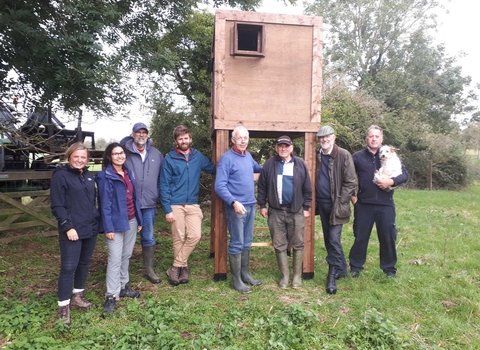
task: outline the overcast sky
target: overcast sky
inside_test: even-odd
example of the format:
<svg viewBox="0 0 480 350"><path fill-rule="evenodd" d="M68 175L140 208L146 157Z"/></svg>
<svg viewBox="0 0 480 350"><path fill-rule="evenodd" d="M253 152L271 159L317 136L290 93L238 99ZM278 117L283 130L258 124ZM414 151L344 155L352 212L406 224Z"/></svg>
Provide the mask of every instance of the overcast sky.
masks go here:
<svg viewBox="0 0 480 350"><path fill-rule="evenodd" d="M445 44L449 55L458 55L461 51L467 55L459 60L459 65L463 67L463 74L471 76L473 80L472 86L480 82L480 47L475 38L478 31L479 22L480 4L480 0L443 0L443 2L449 12L447 15L443 13L439 14L439 25L438 32L435 36L437 41ZM134 123L141 121L149 125L150 121L150 111L141 111L137 109L131 111L131 120L119 122L105 121L101 120L94 124L88 123L87 116L83 125L83 129L89 131L95 131L95 135L96 139L103 137L108 141L112 138L119 140L123 137L131 133L131 128ZM287 6L273 0L265 0L263 5L257 12L296 14L302 14L302 7L297 7ZM76 123L68 124L68 128L75 128Z"/></svg>

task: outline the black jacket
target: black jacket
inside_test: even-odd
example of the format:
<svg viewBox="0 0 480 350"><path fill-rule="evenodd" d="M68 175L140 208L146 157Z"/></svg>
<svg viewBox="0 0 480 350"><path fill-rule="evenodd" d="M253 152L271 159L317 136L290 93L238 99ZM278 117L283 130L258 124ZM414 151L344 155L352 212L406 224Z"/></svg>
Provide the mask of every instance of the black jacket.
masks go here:
<svg viewBox="0 0 480 350"><path fill-rule="evenodd" d="M80 240L92 237L99 232L99 212L95 205L96 191L94 178L87 168L80 170L66 165L55 169L51 182L50 194L51 204L51 210L58 222L58 230L60 235L65 233L72 228L76 230Z"/></svg>
<svg viewBox="0 0 480 350"><path fill-rule="evenodd" d="M281 160L279 156L274 156L266 161L262 169L258 183L258 196L257 201L261 209L262 208L266 208L267 201L270 208L281 209L279 202L277 188L277 165ZM293 156L294 165L293 176L294 196L291 208L287 211L297 213L303 206L303 210L309 210L311 206L312 196L312 188L309 173L305 162L300 158Z"/></svg>
<svg viewBox="0 0 480 350"><path fill-rule="evenodd" d="M394 191L386 191L379 188L373 181L375 171L381 168L380 158L377 150L377 154L372 154L367 147L366 149L353 153L353 159L358 179L359 188L357 195L358 201L363 204L394 205L393 196ZM394 178L394 187L404 183L408 180L408 172L402 162L402 174Z"/></svg>

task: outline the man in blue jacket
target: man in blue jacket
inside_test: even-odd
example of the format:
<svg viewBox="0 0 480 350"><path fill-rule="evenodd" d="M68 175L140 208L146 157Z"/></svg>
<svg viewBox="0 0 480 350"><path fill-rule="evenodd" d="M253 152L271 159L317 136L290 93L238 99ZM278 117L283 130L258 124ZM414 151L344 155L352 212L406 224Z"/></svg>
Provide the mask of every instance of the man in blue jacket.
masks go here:
<svg viewBox="0 0 480 350"><path fill-rule="evenodd" d="M173 265L166 271L170 284L177 286L189 281L190 270L188 266L188 258L195 248L201 237L201 223L203 216L198 199L201 170L211 174L215 174L215 165L204 155L191 147L192 139L190 130L185 125L180 125L174 128L173 135L176 146L166 156L162 167L160 184L161 192L161 199L167 222L171 222L174 257Z"/></svg>
<svg viewBox="0 0 480 350"><path fill-rule="evenodd" d="M358 179L358 192L356 196L351 198L354 205L354 220L353 227L355 240L350 252L349 257L352 277L358 277L365 263L368 245L372 229L375 223L380 246L380 267L388 277L395 278L397 270L395 266L397 261L396 246L397 231L395 221L395 205L393 199L393 191L387 190L392 186L397 186L404 183L408 180L408 172L402 163L402 174L394 178L379 180L376 184L373 182L375 171L380 169L380 162L379 151L383 141L383 131L378 125L372 125L367 129L366 140L367 148L354 154L353 159Z"/></svg>
<svg viewBox="0 0 480 350"><path fill-rule="evenodd" d="M246 150L249 142L249 132L244 126L237 126L232 133L232 139L233 147L222 155L219 162L215 184L215 190L218 196L224 201L225 211L230 239L228 249L230 267L232 275L232 282L233 288L242 293L248 293L253 290L244 284L261 285L261 281L253 279L249 272L249 265L250 247L253 241L253 234L256 198L254 192L254 173L259 173L263 168L253 159L250 153Z"/></svg>
<svg viewBox="0 0 480 350"><path fill-rule="evenodd" d="M148 280L153 283L160 283L161 281L154 271L154 256L156 245L156 241L154 235L154 223L156 212L156 207L159 196L159 187L160 171L164 157L161 152L152 146L152 142L148 136L148 127L143 123L140 122L133 125L131 136L124 137L120 142L127 150L126 166L133 173L136 180L136 197L140 199L143 222L142 229L140 232L145 275Z"/></svg>

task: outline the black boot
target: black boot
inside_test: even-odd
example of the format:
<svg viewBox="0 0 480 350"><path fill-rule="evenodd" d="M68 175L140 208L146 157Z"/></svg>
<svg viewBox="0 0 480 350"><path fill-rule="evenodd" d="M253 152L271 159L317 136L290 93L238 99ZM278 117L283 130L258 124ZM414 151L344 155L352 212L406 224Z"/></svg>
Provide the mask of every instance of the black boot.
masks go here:
<svg viewBox="0 0 480 350"><path fill-rule="evenodd" d="M241 254L241 277L243 282L254 286L258 286L262 284L261 280L256 280L251 276L249 272L250 250L243 250Z"/></svg>
<svg viewBox="0 0 480 350"><path fill-rule="evenodd" d="M127 283L124 288L125 289L121 289L119 296L122 297L138 298L140 297L140 293L135 291L134 290L129 288L128 283Z"/></svg>
<svg viewBox="0 0 480 350"><path fill-rule="evenodd" d="M335 278L335 274L336 270L334 266L329 266L329 270L327 278L326 291L329 294L336 294L337 290L337 288Z"/></svg>
<svg viewBox="0 0 480 350"><path fill-rule="evenodd" d="M245 285L241 278L241 254L237 254L235 255L229 254L229 260L232 277L232 287L239 292L244 293L248 293L252 292L252 289Z"/></svg>
<svg viewBox="0 0 480 350"><path fill-rule="evenodd" d="M144 268L145 276L150 282L155 284L161 282L160 278L156 275L153 268L154 264L154 254L156 248L155 245L151 246L146 247L142 246L142 251Z"/></svg>
<svg viewBox="0 0 480 350"><path fill-rule="evenodd" d="M113 294L113 296L110 296L106 297L106 299L102 313L104 314L106 313L110 313L114 312L116 303L116 298Z"/></svg>

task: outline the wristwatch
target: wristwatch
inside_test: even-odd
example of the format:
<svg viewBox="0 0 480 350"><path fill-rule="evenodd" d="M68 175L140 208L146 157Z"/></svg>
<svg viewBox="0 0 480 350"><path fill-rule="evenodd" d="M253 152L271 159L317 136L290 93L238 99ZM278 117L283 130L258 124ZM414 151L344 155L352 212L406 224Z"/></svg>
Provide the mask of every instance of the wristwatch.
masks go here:
<svg viewBox="0 0 480 350"><path fill-rule="evenodd" d="M233 201L231 204L231 206L235 206L234 205L236 201Z"/></svg>

